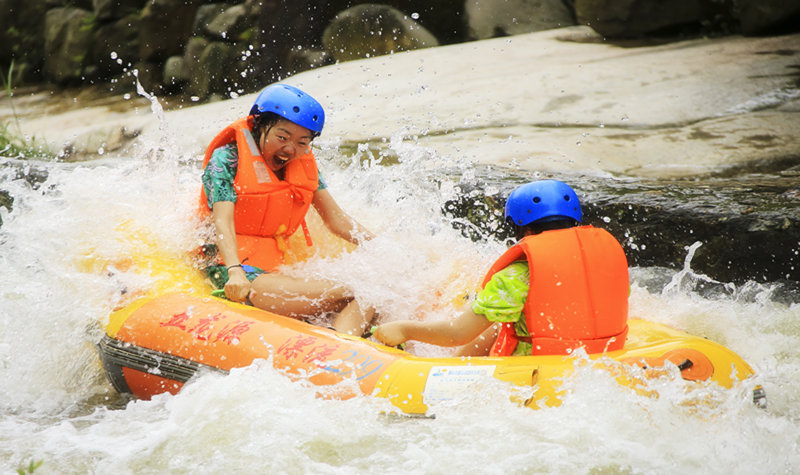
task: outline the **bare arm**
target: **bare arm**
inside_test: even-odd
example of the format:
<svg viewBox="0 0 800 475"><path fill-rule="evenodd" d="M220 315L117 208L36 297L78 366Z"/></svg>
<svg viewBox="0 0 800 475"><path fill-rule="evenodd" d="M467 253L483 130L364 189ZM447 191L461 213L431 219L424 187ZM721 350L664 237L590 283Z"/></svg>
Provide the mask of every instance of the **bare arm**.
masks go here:
<svg viewBox="0 0 800 475"><path fill-rule="evenodd" d="M373 234L357 222L343 210L339 206L335 201L330 193L325 189L315 191L312 203L328 229L334 234L352 243L356 244L372 238Z"/></svg>
<svg viewBox="0 0 800 475"><path fill-rule="evenodd" d="M239 264L238 251L238 246L236 238L234 220L234 203L229 201L218 201L213 204L212 211L212 216L216 234L216 240L219 252L225 265L229 266Z"/></svg>
<svg viewBox="0 0 800 475"><path fill-rule="evenodd" d="M472 311L471 306L467 305L459 316L454 320L429 322L407 321L399 321L387 323L376 328L373 334L377 339L389 346L395 346L408 340L414 340L442 346L457 346L466 344L472 341L493 324L483 316L476 314Z"/></svg>
<svg viewBox="0 0 800 475"><path fill-rule="evenodd" d="M238 246L236 238L234 220L234 203L229 201L218 201L213 204L212 211L212 216L216 231L216 239L219 252L225 265L229 266L240 264L238 253ZM239 267L229 268L229 279L225 286L225 293L229 299L240 302L245 300L250 290L250 284L243 269Z"/></svg>

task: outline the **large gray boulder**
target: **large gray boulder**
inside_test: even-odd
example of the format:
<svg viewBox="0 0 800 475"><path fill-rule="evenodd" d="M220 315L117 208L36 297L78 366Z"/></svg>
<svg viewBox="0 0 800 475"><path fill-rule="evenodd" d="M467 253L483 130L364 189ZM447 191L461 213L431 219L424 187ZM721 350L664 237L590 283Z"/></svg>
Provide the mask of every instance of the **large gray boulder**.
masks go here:
<svg viewBox="0 0 800 475"><path fill-rule="evenodd" d="M194 37L189 40L184 51L182 64L183 72L188 81L184 89L185 92L193 96L204 98L208 94L207 83L202 80L204 73L200 61L204 51L209 45L210 41L201 37Z"/></svg>
<svg viewBox="0 0 800 475"><path fill-rule="evenodd" d="M151 94L161 94L162 92L163 68L161 63L157 63L144 61L139 61L133 65L132 72L135 78L144 90Z"/></svg>
<svg viewBox="0 0 800 475"><path fill-rule="evenodd" d="M44 56L44 23L47 6L44 0L0 0L0 65L8 66L13 58L16 72L20 72L24 69L31 71L41 68ZM14 85L19 83L15 80Z"/></svg>
<svg viewBox="0 0 800 475"><path fill-rule="evenodd" d="M139 32L139 60L153 62L162 62L171 56L181 54L184 46L191 34L197 7L193 1L175 0L150 0L142 11Z"/></svg>
<svg viewBox="0 0 800 475"><path fill-rule="evenodd" d="M93 35L92 58L92 64L97 67L97 75L101 78L108 78L118 75L138 60L138 53L139 35L138 31L139 19L137 13L99 27Z"/></svg>
<svg viewBox="0 0 800 475"><path fill-rule="evenodd" d="M254 27L256 20L257 19L249 14L244 4L239 4L226 9L220 14L213 18L207 25L205 29L206 33L213 38L229 42L237 41L242 39L246 32Z"/></svg>
<svg viewBox="0 0 800 475"><path fill-rule="evenodd" d="M225 3L209 3L211 4L200 5L197 9L193 25L192 34L195 36L199 36L207 34L207 27L215 18L223 13L230 6Z"/></svg>
<svg viewBox="0 0 800 475"><path fill-rule="evenodd" d="M800 1L794 0L735 0L742 32L749 35L764 34L776 29L791 29L795 31L800 30Z"/></svg>
<svg viewBox="0 0 800 475"><path fill-rule="evenodd" d="M228 80L232 73L232 67L234 60L235 51L233 46L227 43L219 41L215 41L208 44L200 55L197 66L200 72L199 76L195 77L194 84L191 89L195 95L204 98L211 94L217 93L229 96L231 85Z"/></svg>
<svg viewBox="0 0 800 475"><path fill-rule="evenodd" d="M97 19L101 21L105 21L119 19L131 14L139 11L145 4L147 0L92 0L92 7Z"/></svg>
<svg viewBox="0 0 800 475"><path fill-rule="evenodd" d="M562 0L466 0L465 9L471 39L484 39L493 37L514 35L574 25L575 21L572 11L565 4Z"/></svg>
<svg viewBox="0 0 800 475"><path fill-rule="evenodd" d="M575 12L578 23L590 26L596 31L607 38L620 38L638 37L678 29L687 25L697 25L709 19L711 9L719 8L718 4L712 4L712 0L575 0Z"/></svg>
<svg viewBox="0 0 800 475"><path fill-rule="evenodd" d="M426 29L402 12L390 6L377 4L363 4L348 9L338 14L324 30L322 41L325 51L337 61L344 61L362 58L379 56L395 52L419 49L439 45L438 40Z"/></svg>
<svg viewBox="0 0 800 475"><path fill-rule="evenodd" d="M259 17L252 42L259 60L252 64L262 81L273 81L310 68L333 62L330 54L322 50L321 40L324 31L336 15L349 8L372 2L360 0L295 0L288 2L246 0L245 5ZM405 13L432 34L439 44L459 43L467 40L463 1L453 0L387 0L381 3Z"/></svg>
<svg viewBox="0 0 800 475"><path fill-rule="evenodd" d="M93 14L89 11L77 8L67 7L65 8L55 8L48 11L45 17L45 56L44 71L47 78L58 83L66 83L79 80L83 74L84 67L88 64L88 53L91 47L93 34Z"/></svg>
<svg viewBox="0 0 800 475"><path fill-rule="evenodd" d="M163 76L163 83L168 92L171 92L189 81L190 78L186 76L186 70L184 66L184 58L181 56L173 56L168 58L164 65Z"/></svg>

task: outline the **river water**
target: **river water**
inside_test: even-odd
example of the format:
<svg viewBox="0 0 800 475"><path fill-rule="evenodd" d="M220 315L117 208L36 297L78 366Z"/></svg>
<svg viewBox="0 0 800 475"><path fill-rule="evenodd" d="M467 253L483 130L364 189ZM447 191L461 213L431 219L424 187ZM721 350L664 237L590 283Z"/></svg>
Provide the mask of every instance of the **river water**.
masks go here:
<svg viewBox="0 0 800 475"><path fill-rule="evenodd" d="M0 473L12 473L41 461L36 473L699 473L800 473L800 306L775 299L770 284L729 285L712 295L699 292L705 281L687 266L680 272L654 268L632 268L631 313L713 339L745 357L759 377L731 391L709 386L690 389L672 378L651 383L661 396L652 399L619 387L606 374L585 370L565 382L568 393L562 406L532 411L508 401L512 389L499 384L484 386L432 407L435 418L391 416L389 403L366 396L344 401L320 399L302 381L294 383L262 361L226 376L205 374L186 385L179 395L162 395L150 401L129 401L117 395L104 376L94 345L103 333L98 327L126 293L153 287L156 276L128 267L128 255L155 250L178 256L195 248L203 239L192 216L200 183L197 157L184 155L166 139L132 156L77 164L35 163L48 172L46 181L33 186L18 176L18 166L0 166L0 184L14 199L13 212L1 207L0 250ZM339 203L378 236L353 252L340 253L335 240L324 236L316 219L310 222L322 254L288 270L299 274L320 274L349 283L362 301L377 305L384 318L447 318L506 245L497 241L475 242L463 236L440 210L455 195L458 183L475 179L469 164L431 158L432 151L396 137L387 144L394 164L387 166L366 148L345 152L332 145L317 151L325 181ZM761 410L751 403L755 383L765 387L770 405ZM412 344L409 349L427 355L448 354L440 348Z"/></svg>

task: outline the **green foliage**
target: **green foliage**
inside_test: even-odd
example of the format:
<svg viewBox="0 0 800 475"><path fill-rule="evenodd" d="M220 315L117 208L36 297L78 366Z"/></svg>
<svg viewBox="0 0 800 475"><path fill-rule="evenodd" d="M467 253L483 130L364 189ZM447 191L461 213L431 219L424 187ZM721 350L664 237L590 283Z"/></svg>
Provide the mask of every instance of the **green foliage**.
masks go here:
<svg viewBox="0 0 800 475"><path fill-rule="evenodd" d="M82 20L79 28L81 32L90 32L95 30L98 24L96 15L92 13L92 15Z"/></svg>
<svg viewBox="0 0 800 475"><path fill-rule="evenodd" d="M56 155L52 152L46 144L36 140L36 137L29 138L21 136L21 134L15 134L9 130L9 123L4 123L0 125L0 157L23 159L55 159Z"/></svg>
<svg viewBox="0 0 800 475"><path fill-rule="evenodd" d="M37 143L35 137L28 138L23 136L17 114L14 106L12 86L12 77L14 65L14 61L12 59L7 75L0 73L0 79L11 106L13 116L16 127L16 134L12 131L10 122L3 122L0 126L0 156L5 157L16 158L54 159L55 155L46 144L41 143Z"/></svg>
<svg viewBox="0 0 800 475"><path fill-rule="evenodd" d="M27 467L18 468L16 472L20 475L26 475L33 474L35 470L39 468L43 464L43 460L35 461L31 460Z"/></svg>
<svg viewBox="0 0 800 475"><path fill-rule="evenodd" d="M254 39L255 37L256 29L255 27L251 27L241 33L237 39L239 41L248 42Z"/></svg>

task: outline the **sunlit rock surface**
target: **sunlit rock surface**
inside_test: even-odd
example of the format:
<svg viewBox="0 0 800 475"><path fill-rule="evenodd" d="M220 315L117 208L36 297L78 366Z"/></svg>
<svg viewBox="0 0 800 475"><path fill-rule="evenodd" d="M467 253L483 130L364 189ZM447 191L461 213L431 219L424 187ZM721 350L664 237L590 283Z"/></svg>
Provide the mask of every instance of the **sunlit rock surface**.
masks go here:
<svg viewBox="0 0 800 475"><path fill-rule="evenodd" d="M313 93L326 106L328 121L321 142L374 143L402 134L443 155L456 154L477 163L516 166L529 170L557 171L661 177L717 173L727 168L800 156L795 138L800 135L800 88L798 77L800 35L757 38L732 37L644 46L605 43L587 27L573 27L537 33L440 47L344 63L302 73L286 80ZM146 106L135 112L113 113L103 109L69 110L58 115L25 119L23 129L49 141L57 148L99 128L117 134L119 122L129 131L139 130L143 141L156 140L164 128ZM183 152L198 155L217 129L247 111L254 95L165 113L170 137ZM75 149L76 154L97 152Z"/></svg>

